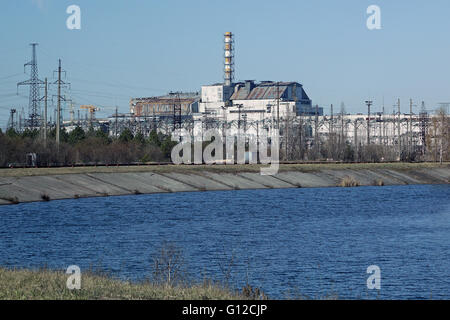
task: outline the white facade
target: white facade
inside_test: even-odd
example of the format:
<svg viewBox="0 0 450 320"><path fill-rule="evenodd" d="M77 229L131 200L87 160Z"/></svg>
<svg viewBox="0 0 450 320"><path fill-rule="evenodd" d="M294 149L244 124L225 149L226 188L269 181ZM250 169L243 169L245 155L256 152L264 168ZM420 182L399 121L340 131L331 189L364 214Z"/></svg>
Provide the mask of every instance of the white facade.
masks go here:
<svg viewBox="0 0 450 320"><path fill-rule="evenodd" d="M231 96L233 92L233 86L226 86L222 84L215 84L217 85L202 86L201 91L201 101L199 105L199 113L214 114L220 113L225 106Z"/></svg>
<svg viewBox="0 0 450 320"><path fill-rule="evenodd" d="M233 105L226 110L228 120L239 120L239 115L245 118L249 121L257 121L281 118L291 118L296 116L296 102L292 101L278 101L275 99L265 99L263 100L234 100Z"/></svg>
<svg viewBox="0 0 450 320"><path fill-rule="evenodd" d="M304 91L301 85L293 82L289 83L283 83L265 82L257 85L252 81L245 81L245 83L239 83L228 86L221 84L202 86L201 93L201 101L199 105L199 113L224 119L235 120L239 120L239 113L249 120L256 121L266 119L292 117L299 114L304 111L311 112L311 102Z"/></svg>

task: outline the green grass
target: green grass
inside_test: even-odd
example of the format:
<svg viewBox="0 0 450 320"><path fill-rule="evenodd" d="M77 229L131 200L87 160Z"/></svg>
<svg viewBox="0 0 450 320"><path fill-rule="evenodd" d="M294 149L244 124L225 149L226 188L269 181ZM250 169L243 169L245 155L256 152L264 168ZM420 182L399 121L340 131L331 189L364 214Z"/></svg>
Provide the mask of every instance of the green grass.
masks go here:
<svg viewBox="0 0 450 320"><path fill-rule="evenodd" d="M81 290L70 290L66 288L66 282L69 275L62 272L47 270L33 270L19 269L13 270L0 268L0 300L11 299L22 299L33 300L37 299L54 300L69 300L78 299L87 300L110 299L121 300L123 299L132 300L150 299L161 300L165 299L174 300L181 299L186 300L217 300L246 299L246 297L238 293L224 288L223 286L206 281L200 284L196 284L187 286L177 286L159 285L148 282L135 283L118 280L102 275L90 273L83 273L81 277Z"/></svg>
<svg viewBox="0 0 450 320"><path fill-rule="evenodd" d="M114 173L137 172L147 172L164 173L173 172L190 174L189 173L195 174L202 171L209 171L219 173L259 172L261 167L267 167L267 165L239 165L151 165L129 166L99 166L50 168L6 168L0 169L0 177L13 177L28 176L51 175L67 174L88 173ZM442 166L438 163L356 163L355 164L343 163L297 164L280 164L279 172L293 171L312 172L323 170L340 170L344 169L363 170L380 169L403 170L443 167L449 167L450 163L444 163Z"/></svg>

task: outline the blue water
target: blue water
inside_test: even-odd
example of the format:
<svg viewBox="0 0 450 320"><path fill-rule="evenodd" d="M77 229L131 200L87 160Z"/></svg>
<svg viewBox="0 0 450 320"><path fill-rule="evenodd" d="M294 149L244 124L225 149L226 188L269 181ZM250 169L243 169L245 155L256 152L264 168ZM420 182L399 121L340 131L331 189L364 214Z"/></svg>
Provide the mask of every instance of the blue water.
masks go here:
<svg viewBox="0 0 450 320"><path fill-rule="evenodd" d="M105 270L122 279L141 280L151 275L152 268L151 257L164 240L173 241L183 250L186 268L192 279L212 278L218 280L229 278L230 285L240 289L247 281L252 285L260 287L272 298L285 298L299 295L317 299L331 294L342 299L450 299L450 186L413 186L305 189L254 190L126 196L118 197L75 199L0 207L0 266L63 269L76 263L83 270L90 268ZM368 290L366 283L368 276L366 270L372 264L381 268L381 290ZM223 270L232 265L230 277Z"/></svg>

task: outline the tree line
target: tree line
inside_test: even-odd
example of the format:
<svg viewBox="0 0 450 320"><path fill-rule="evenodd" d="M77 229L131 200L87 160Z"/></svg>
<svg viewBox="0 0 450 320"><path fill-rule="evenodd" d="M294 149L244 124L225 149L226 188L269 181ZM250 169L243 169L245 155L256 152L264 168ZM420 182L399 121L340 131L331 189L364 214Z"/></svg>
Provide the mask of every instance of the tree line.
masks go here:
<svg viewBox="0 0 450 320"><path fill-rule="evenodd" d="M282 131L280 155L280 159L297 161L295 160L305 161L328 160L348 162L414 161L450 161L450 118L444 108L437 110L436 115L430 118L427 123L422 144L417 143L417 139L422 140L422 137L414 137L412 144L410 133L403 134L396 139L395 143L388 144L380 143L379 139L372 139L369 145L363 139L367 137L359 137L357 144L349 142L344 130L338 132L334 131L330 133L325 137L318 135L314 137L314 127L309 129L298 125L294 125L288 120L281 127ZM308 145L308 138L315 137L312 143Z"/></svg>
<svg viewBox="0 0 450 320"><path fill-rule="evenodd" d="M170 161L170 153L176 142L171 141L170 136L158 133L154 129L147 138L140 133L134 134L128 129L124 129L120 135L116 138L109 137L107 133L101 130L84 130L80 127L77 127L69 133L64 128L60 132L60 143L58 148L56 141L56 128L49 131L46 144L40 131L26 129L20 133L10 127L4 134L0 129L0 167L25 165L27 160L26 155L32 153L37 155L37 161L39 166L58 165L97 164L122 164L140 162L159 162Z"/></svg>
<svg viewBox="0 0 450 320"><path fill-rule="evenodd" d="M107 132L100 129L96 130L90 129L86 131L79 127L69 132L61 128L59 149L56 143L56 129L49 130L45 144L42 131L25 129L22 133L10 128L4 134L0 129L0 167L27 165L27 154L37 154L37 166L59 165L126 164L132 163L171 162L171 149L176 145L169 135L152 130L147 138L141 133L134 133L126 127L118 137L110 137ZM304 127L287 124L281 131L280 144L280 159L291 161L323 161L328 160L348 162L415 161L450 161L450 119L444 110L439 110L437 116L431 118L425 137L425 146L411 145L408 134L400 137L400 145L383 145L374 140L372 144L350 143L343 132L334 132L327 137L316 136L311 144L307 144L312 132L306 132ZM203 149L210 143L205 141L203 145Z"/></svg>

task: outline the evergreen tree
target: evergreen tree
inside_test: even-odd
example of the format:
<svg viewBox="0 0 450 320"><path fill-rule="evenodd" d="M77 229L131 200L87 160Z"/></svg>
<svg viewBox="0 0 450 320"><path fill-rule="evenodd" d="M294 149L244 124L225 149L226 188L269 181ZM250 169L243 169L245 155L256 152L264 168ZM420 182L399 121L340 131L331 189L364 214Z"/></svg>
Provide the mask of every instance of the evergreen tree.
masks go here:
<svg viewBox="0 0 450 320"><path fill-rule="evenodd" d="M152 144L156 146L161 146L161 141L160 141L157 133L155 129L153 129L150 133L148 140L150 144Z"/></svg>
<svg viewBox="0 0 450 320"><path fill-rule="evenodd" d="M24 138L28 138L26 137L33 139L37 137L39 133L37 129L29 130L31 129L26 128L21 135Z"/></svg>
<svg viewBox="0 0 450 320"><path fill-rule="evenodd" d="M69 135L66 130L65 128L61 129L60 130L60 142L67 142L69 137ZM56 128L52 128L49 133L49 137L52 139L56 139Z"/></svg>
<svg viewBox="0 0 450 320"><path fill-rule="evenodd" d="M86 137L86 135L84 131L81 127L77 126L75 129L70 132L68 138L68 142L73 145L85 139Z"/></svg>
<svg viewBox="0 0 450 320"><path fill-rule="evenodd" d="M143 144L145 143L145 138L143 134L139 132L135 135L135 136L133 140L138 143Z"/></svg>
<svg viewBox="0 0 450 320"><path fill-rule="evenodd" d="M130 142L134 137L130 129L127 128L123 130L119 137L119 141L124 142Z"/></svg>
<svg viewBox="0 0 450 320"><path fill-rule="evenodd" d="M171 157L171 152L174 146L177 145L177 142L171 140L171 136L167 136L164 140L161 145L161 150L167 159Z"/></svg>
<svg viewBox="0 0 450 320"><path fill-rule="evenodd" d="M8 130L7 128L6 135L7 136L11 138L17 137L18 135L18 134L14 128L9 128Z"/></svg>
<svg viewBox="0 0 450 320"><path fill-rule="evenodd" d="M99 129L95 131L95 137L101 139L104 144L108 144L110 143L110 139L108 133L102 130L103 129Z"/></svg>

